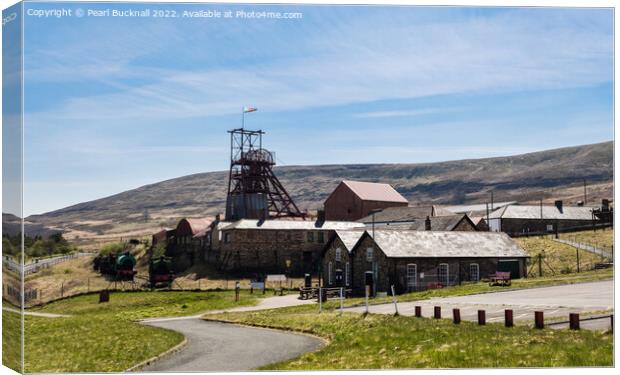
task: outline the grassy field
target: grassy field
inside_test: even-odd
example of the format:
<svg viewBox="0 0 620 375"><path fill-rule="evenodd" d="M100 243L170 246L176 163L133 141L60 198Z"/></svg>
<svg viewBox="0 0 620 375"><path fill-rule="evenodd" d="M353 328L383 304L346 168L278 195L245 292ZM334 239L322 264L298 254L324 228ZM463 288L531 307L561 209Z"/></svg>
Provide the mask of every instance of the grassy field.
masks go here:
<svg viewBox="0 0 620 375"><path fill-rule="evenodd" d="M191 315L208 310L255 304L261 295L242 292L240 302L234 302L234 292L128 292L111 294L109 304L98 304L98 295L85 295L54 302L40 308L30 309L30 311L65 314L71 316L66 318L48 318L25 316L25 343L26 349L25 366L26 372L99 372L122 371L144 360L156 355L181 342L184 337L179 333L137 324L135 320L152 317Z"/></svg>
<svg viewBox="0 0 620 375"><path fill-rule="evenodd" d="M561 234L560 238L574 241L579 242L591 244L604 249L610 250L613 245L614 232L613 228L608 228L595 231L585 231L570 233Z"/></svg>
<svg viewBox="0 0 620 375"><path fill-rule="evenodd" d="M274 370L378 369L411 368L458 368L517 367L609 366L613 365L613 335L586 331L554 330L550 329L538 330L520 326L507 329L497 324L482 326L463 321L458 327L449 320L443 320L371 314L365 317L359 314L346 313L341 316L332 311L318 314L314 306L302 306L276 310L239 313L229 313L219 314L210 318L251 325L299 331L315 334L329 340L330 344L318 352L305 354L294 360L267 366L263 369Z"/></svg>
<svg viewBox="0 0 620 375"><path fill-rule="evenodd" d="M528 267L531 276L539 276L538 271L537 260L538 254L543 254L542 270L543 276L557 274L563 274L577 272L577 267L576 248L554 241L548 236L534 236L530 237L516 238L517 243L526 251L531 258ZM613 242L613 230L605 230L605 231L573 233L562 235L562 238L574 240L574 236L580 236L581 240L590 239L593 243L599 241L606 241ZM601 256L581 250L579 252L579 262L581 270L589 270L593 268L594 264L608 261Z"/></svg>
<svg viewBox="0 0 620 375"><path fill-rule="evenodd" d="M20 316L18 313L7 311L2 311L2 364L18 372L21 372L21 327Z"/></svg>

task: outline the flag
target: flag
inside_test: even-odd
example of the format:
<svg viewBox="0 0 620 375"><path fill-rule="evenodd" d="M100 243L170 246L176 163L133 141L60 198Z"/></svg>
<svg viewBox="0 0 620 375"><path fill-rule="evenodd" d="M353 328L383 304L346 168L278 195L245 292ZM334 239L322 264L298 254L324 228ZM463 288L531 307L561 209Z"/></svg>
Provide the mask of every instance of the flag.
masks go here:
<svg viewBox="0 0 620 375"><path fill-rule="evenodd" d="M257 111L257 108L253 107L244 107L243 110L244 113L254 112Z"/></svg>

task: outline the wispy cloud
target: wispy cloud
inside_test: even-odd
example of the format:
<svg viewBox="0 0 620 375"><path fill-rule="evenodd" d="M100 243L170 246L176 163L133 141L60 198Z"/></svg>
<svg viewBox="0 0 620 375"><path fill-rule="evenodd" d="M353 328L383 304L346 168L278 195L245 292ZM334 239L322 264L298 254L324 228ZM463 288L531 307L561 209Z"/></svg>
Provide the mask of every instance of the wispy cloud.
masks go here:
<svg viewBox="0 0 620 375"><path fill-rule="evenodd" d="M405 110L383 111L379 111L359 113L354 115L354 117L361 118L379 118L402 117L410 117L430 114L439 113L443 113L453 111L457 109L451 108L424 108L426 109L412 110Z"/></svg>

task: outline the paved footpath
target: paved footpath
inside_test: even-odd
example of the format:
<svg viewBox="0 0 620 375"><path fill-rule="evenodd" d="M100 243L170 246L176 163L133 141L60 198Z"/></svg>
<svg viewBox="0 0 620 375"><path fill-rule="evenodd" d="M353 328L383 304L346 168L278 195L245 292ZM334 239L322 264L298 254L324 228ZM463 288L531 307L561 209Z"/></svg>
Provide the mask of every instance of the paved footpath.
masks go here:
<svg viewBox="0 0 620 375"><path fill-rule="evenodd" d="M503 292L454 297L436 298L412 302L398 303L399 315L413 316L415 312L415 306L421 306L423 317L433 317L434 306L441 306L443 317L452 319L452 308L460 308L461 320L477 321L477 310L485 310L488 323L500 323L504 321L504 309L512 309L516 323L533 323L534 311L543 311L546 319L551 318L548 322L568 320L568 313L579 313L592 312L613 311L614 306L613 295L613 281L607 281L515 290ZM611 325L610 317L605 319L585 321L581 324L582 328L601 330L609 329ZM369 307L369 313L394 314L394 304L382 304ZM365 306L344 309L353 312L365 312ZM565 328L567 325L552 325L553 328Z"/></svg>
<svg viewBox="0 0 620 375"><path fill-rule="evenodd" d="M200 318L206 314L213 314L222 312L253 311L315 303L311 300L299 300L295 294L278 297L269 297L262 299L258 305L211 311L197 315L186 317L149 319L141 321L143 324L173 330L181 333L187 338L187 344L178 352L170 354L139 370L149 372L165 371L169 372L198 371L202 372L247 371L261 366L294 358L304 353L317 350L324 345L323 341L315 337L282 331L242 326L231 324L205 321Z"/></svg>

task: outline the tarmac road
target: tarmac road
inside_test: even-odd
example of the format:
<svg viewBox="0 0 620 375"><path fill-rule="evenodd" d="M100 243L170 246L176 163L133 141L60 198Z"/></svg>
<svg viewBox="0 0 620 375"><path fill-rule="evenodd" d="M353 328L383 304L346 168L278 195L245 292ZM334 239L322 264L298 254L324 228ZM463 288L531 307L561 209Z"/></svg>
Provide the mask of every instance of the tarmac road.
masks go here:
<svg viewBox="0 0 620 375"><path fill-rule="evenodd" d="M413 302L398 303L399 315L413 316L415 312L415 306L421 306L423 317L433 317L433 306L440 306L442 311L442 317L452 319L452 309L459 308L462 320L477 321L477 310L485 310L487 323L502 323L504 319L504 309L513 309L515 323L528 324L533 324L535 311L543 311L545 319L552 318L547 321L567 321L569 313L580 313L583 318L586 312L597 312L612 311L597 315L613 313L614 305L613 280L605 281L515 290L502 292L453 297L435 298ZM584 321L581 325L583 329L604 330L611 328L611 321L609 317L601 320ZM394 304L382 304L369 307L369 313L388 314L394 314ZM364 312L365 306L344 309L353 312ZM567 325L552 325L551 328L565 328Z"/></svg>
<svg viewBox="0 0 620 375"><path fill-rule="evenodd" d="M185 335L188 341L187 345L178 352L162 358L139 370L146 372L166 371L171 372L197 371L204 372L245 371L254 369L261 366L294 358L306 352L315 351L324 345L323 341L309 336L267 329L240 326L216 322L210 322L197 318L192 319L152 321L142 323L177 331Z"/></svg>

